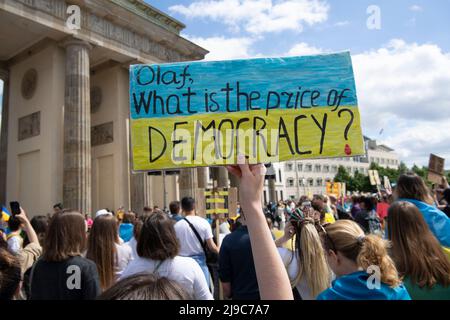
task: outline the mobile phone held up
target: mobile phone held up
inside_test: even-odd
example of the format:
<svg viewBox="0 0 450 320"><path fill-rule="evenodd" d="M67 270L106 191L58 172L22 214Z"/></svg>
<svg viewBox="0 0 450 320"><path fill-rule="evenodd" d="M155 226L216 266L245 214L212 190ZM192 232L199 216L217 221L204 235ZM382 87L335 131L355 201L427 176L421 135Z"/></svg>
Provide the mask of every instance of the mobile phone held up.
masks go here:
<svg viewBox="0 0 450 320"><path fill-rule="evenodd" d="M15 201L11 202L10 203L11 212L12 216L14 216L20 214L21 211L19 202Z"/></svg>

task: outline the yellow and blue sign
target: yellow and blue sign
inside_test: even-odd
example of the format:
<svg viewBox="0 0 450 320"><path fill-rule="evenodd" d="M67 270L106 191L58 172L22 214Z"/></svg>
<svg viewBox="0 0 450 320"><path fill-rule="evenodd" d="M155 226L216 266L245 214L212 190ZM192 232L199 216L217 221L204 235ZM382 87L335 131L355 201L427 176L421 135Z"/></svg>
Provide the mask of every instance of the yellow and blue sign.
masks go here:
<svg viewBox="0 0 450 320"><path fill-rule="evenodd" d="M355 156L364 154L363 140L353 72L350 53L341 53L310 56L203 62L189 62L148 65L133 65L130 69L130 106L133 170L154 170L172 168L232 164L236 163L238 154L245 154L250 162L274 162L295 159Z"/></svg>

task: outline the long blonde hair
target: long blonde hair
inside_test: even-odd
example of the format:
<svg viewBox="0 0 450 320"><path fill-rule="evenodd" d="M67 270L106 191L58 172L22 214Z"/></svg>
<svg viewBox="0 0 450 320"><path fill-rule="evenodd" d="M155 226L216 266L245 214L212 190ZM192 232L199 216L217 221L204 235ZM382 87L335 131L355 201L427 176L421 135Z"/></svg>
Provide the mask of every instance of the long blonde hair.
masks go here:
<svg viewBox="0 0 450 320"><path fill-rule="evenodd" d="M399 278L397 270L393 261L389 256L387 250L390 244L377 235L364 235L364 232L356 222L349 220L341 220L329 225L324 229L326 230L325 239L325 246L326 250L340 251L344 256L353 261L361 268L366 271L371 266L378 266L380 269L382 282L392 287L398 286L401 282Z"/></svg>
<svg viewBox="0 0 450 320"><path fill-rule="evenodd" d="M330 270L326 261L325 255L320 237L312 218L306 218L299 220L291 220L291 224L295 227L296 232L295 249L292 255L297 254L298 260L298 273L294 279L291 279L291 283L292 287L297 286L301 279L305 278L312 296L315 297L320 293L327 289L330 285L331 275Z"/></svg>

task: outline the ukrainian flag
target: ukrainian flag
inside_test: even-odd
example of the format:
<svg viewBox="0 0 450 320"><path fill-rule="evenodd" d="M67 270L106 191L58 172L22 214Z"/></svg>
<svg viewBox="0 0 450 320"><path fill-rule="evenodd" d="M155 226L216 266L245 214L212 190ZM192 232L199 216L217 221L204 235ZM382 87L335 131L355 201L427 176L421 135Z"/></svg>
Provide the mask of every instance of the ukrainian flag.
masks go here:
<svg viewBox="0 0 450 320"><path fill-rule="evenodd" d="M8 210L3 206L2 205L2 209L1 216L3 221L7 222L9 219L10 218L10 214Z"/></svg>

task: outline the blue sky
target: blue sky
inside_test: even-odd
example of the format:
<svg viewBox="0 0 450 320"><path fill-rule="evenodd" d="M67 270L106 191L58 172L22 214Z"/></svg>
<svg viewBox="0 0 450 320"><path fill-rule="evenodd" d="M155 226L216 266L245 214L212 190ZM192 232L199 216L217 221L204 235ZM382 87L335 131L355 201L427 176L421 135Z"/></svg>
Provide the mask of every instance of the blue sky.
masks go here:
<svg viewBox="0 0 450 320"><path fill-rule="evenodd" d="M365 134L394 148L407 164L427 165L429 153L435 153L447 159L446 168L450 169L450 0L233 0L147 0L148 3L187 24L181 35L211 51L205 59L216 60L273 56L286 56L350 50L352 55L363 130ZM367 10L370 5L375 5L380 9L381 29L369 29L366 23L369 17ZM0 100L2 93L2 85L0 81Z"/></svg>
<svg viewBox="0 0 450 320"><path fill-rule="evenodd" d="M450 168L450 62L450 0L284 0L200 0L194 1L172 0L146 1L187 25L181 35L209 50L207 60L297 55L349 50L352 54L364 133L396 149L401 159L408 164L427 165L429 153L435 153L447 159L446 167ZM369 29L366 24L370 15L366 11L370 5L375 5L380 9L381 29Z"/></svg>
<svg viewBox="0 0 450 320"><path fill-rule="evenodd" d="M328 0L319 2L327 4L329 8L326 21L305 27L302 33L294 30L269 33L265 33L263 39L254 44L254 52L262 52L269 55L287 51L293 43L306 42L315 47L326 48L337 51L350 49L352 53L358 53L378 48L393 38L400 38L408 42L432 42L440 45L443 50L450 51L450 38L448 32L450 28L450 0L421 0L416 1L406 0ZM194 3L206 3L214 1L152 0L146 2L167 13L186 24L186 28L183 33L191 36L202 37L224 36L231 37L246 35L245 30L236 31L228 29L221 19L212 19L205 14L201 17L190 17L174 9L175 5L188 7ZM366 21L368 17L366 11L369 5L376 5L380 7L382 24L381 29L376 31L366 28ZM295 1L259 1L252 2L271 2L273 6L281 2L297 2ZM243 0L237 1L216 1L214 2L223 2L226 9L226 2L251 2Z"/></svg>

